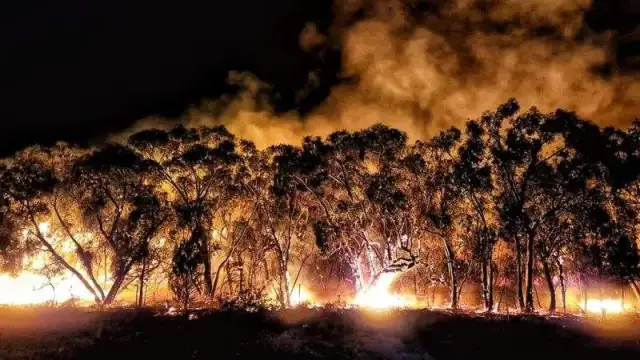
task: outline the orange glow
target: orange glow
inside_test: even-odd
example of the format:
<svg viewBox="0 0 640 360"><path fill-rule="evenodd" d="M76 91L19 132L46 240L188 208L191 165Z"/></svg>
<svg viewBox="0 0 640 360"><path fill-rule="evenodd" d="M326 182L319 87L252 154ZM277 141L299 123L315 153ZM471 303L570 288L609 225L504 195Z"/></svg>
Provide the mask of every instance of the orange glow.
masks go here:
<svg viewBox="0 0 640 360"><path fill-rule="evenodd" d="M616 299L602 299L604 300L596 299L587 299L586 310L587 312L600 314L604 312L604 313L609 314L617 314L622 313L625 309L622 300ZM584 310L584 303L582 306Z"/></svg>
<svg viewBox="0 0 640 360"><path fill-rule="evenodd" d="M51 281L53 288L49 285L49 281L46 277L30 272L25 271L20 273L17 277L12 277L4 274L0 276L0 304L7 305L26 305L43 304L49 302L61 303L69 300L73 298L83 301L93 301L93 295L84 287L80 281L74 278L69 279L65 278L55 278Z"/></svg>
<svg viewBox="0 0 640 360"><path fill-rule="evenodd" d="M291 306L297 306L306 304L311 305L314 303L313 296L305 287L299 286L301 287L296 287L291 295L290 302Z"/></svg>
<svg viewBox="0 0 640 360"><path fill-rule="evenodd" d="M76 299L83 303L88 302L93 302L94 298L90 291L85 288L81 281L66 272L58 276L52 277L49 279L45 276L38 273L37 269L42 269L49 260L47 258L48 252L42 251L27 261L31 270L25 270L13 277L7 274L0 274L0 304L7 305L33 305L49 303L62 303L72 299ZM49 222L42 222L38 227L43 236L47 237L53 244L62 246L63 251L70 251L72 247L68 244L62 243L51 233ZM27 236L26 229L22 235Z"/></svg>
<svg viewBox="0 0 640 360"><path fill-rule="evenodd" d="M376 281L376 282L367 288L362 290L358 293L353 301L353 305L365 308L374 309L407 308L412 306L414 302L404 296L396 294L391 294L389 290L398 273L382 273Z"/></svg>

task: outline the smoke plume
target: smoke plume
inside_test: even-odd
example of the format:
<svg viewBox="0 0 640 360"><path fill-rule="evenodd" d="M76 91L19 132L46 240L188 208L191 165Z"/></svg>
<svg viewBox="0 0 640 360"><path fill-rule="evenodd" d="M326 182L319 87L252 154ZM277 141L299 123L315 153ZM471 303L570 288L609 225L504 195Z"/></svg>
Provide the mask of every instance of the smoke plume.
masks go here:
<svg viewBox="0 0 640 360"><path fill-rule="evenodd" d="M511 97L516 97L524 108L535 106L544 112L562 108L577 112L580 116L604 125L624 126L640 115L640 77L636 74L601 71L606 65L613 62L612 34L593 34L584 23L584 15L591 5L591 0L455 0L451 1L393 0L335 0L335 22L325 35L313 24L308 24L300 35L300 48L322 55L323 48L341 49L343 66L341 75L352 80L334 87L325 102L303 118L296 113L275 114L262 96L269 87L248 74L230 73L229 81L242 85L245 90L236 97L206 102L200 107L186 111L183 121L189 125L226 124L236 135L253 140L261 147L281 143L297 143L305 135L325 135L340 128L351 130L382 123L407 131L413 139L426 138L445 128L458 125L496 107ZM136 125L133 130L149 127L166 127L171 123L158 119L146 119ZM310 73L308 89L317 85L317 74Z"/></svg>

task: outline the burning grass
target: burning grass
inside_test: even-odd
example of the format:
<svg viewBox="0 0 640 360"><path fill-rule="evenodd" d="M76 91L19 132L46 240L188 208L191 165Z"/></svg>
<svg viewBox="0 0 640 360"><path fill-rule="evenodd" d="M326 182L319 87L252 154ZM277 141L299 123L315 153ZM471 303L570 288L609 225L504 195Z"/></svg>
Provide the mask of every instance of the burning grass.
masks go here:
<svg viewBox="0 0 640 360"><path fill-rule="evenodd" d="M9 360L20 359L97 359L130 358L141 355L147 358L203 359L220 358L253 359L258 354L265 358L296 359L330 358L335 359L471 359L480 358L503 359L601 359L605 358L637 359L640 354L640 319L634 316L609 317L603 321L598 318L489 315L461 312L402 310L385 312L319 308L313 309L300 308L282 311L262 311L250 313L240 311L192 312L190 316L168 316L152 311L132 311L121 309L102 312L95 312L76 309L4 308L0 310L0 358Z"/></svg>

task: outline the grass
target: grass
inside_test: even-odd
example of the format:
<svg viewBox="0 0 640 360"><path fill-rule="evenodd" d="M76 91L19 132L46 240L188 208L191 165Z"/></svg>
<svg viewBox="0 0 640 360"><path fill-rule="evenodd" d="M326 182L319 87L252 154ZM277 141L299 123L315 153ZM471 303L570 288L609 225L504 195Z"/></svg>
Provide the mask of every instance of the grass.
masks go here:
<svg viewBox="0 0 640 360"><path fill-rule="evenodd" d="M493 315L481 316L475 314L428 311L398 311L379 313L352 310L298 309L279 312L197 312L190 315L166 316L153 311L113 310L102 312L92 312L79 309L6 309L0 309L0 359L117 359L427 359L543 359L640 359L640 321L636 318L610 318L604 322L566 316L555 318Z"/></svg>

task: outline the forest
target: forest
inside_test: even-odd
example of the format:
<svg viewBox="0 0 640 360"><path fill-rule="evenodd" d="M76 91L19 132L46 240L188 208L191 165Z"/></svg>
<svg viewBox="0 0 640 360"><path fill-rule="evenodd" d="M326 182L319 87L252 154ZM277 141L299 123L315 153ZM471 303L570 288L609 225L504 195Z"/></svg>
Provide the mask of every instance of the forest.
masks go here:
<svg viewBox="0 0 640 360"><path fill-rule="evenodd" d="M183 309L200 304L213 307L234 306L246 307L272 302L283 309L301 303L302 287L316 298L338 302L343 294L351 300L381 283L399 285L415 294L428 294L430 288L445 289L444 305L453 309L471 305L492 312L507 304L522 312L568 310L570 289L576 289L585 305L590 292L597 298L604 286L640 302L639 280L638 219L640 208L640 120L625 129L599 126L565 110L543 113L534 108L524 111L513 98L494 110L426 140L410 141L411 135L381 124L355 132L337 131L325 137L308 136L297 145L278 145L259 150L254 143L236 137L223 126L191 128L180 125L170 130L148 129L132 134L126 143L108 143L90 149L61 143L49 147L34 146L0 161L0 271L15 276L28 269L51 279L64 275L77 281L98 307L113 305L127 297L141 307L152 301L151 293L164 291L168 301ZM463 289L478 288L465 297Z"/></svg>

